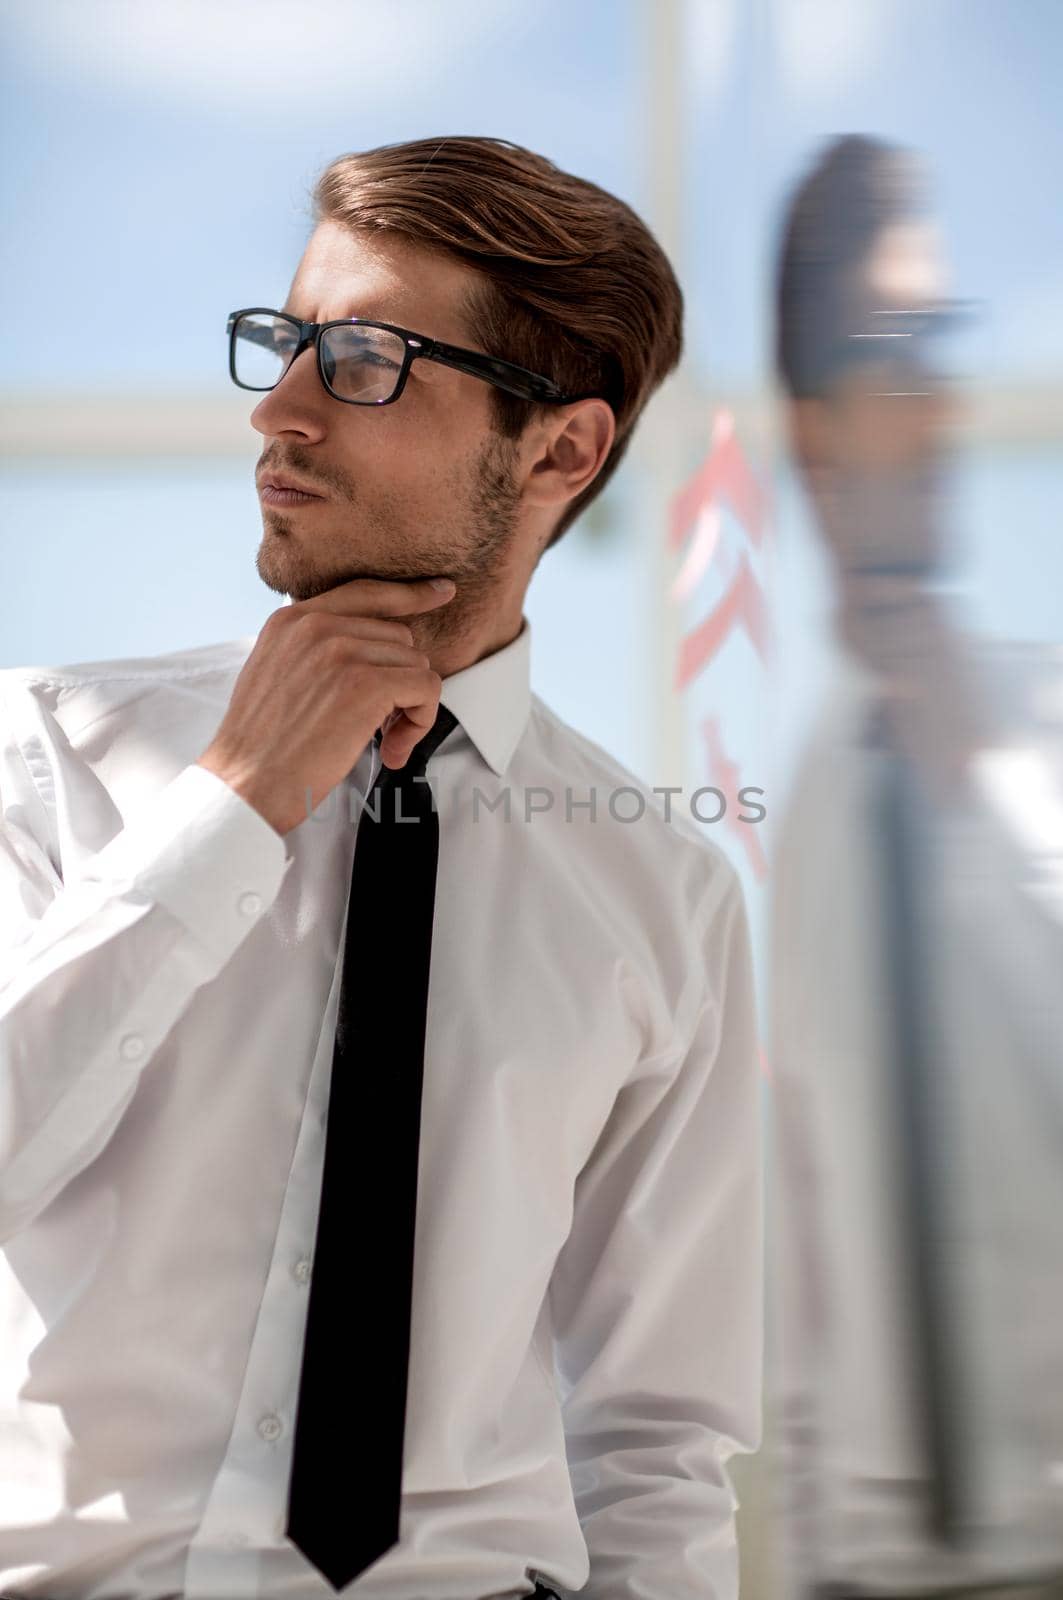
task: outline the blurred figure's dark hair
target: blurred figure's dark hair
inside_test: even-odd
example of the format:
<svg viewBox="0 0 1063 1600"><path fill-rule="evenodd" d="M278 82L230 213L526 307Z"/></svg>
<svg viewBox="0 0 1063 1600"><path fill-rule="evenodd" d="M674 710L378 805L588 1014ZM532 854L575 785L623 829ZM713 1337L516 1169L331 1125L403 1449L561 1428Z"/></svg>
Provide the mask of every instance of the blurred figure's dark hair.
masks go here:
<svg viewBox="0 0 1063 1600"><path fill-rule="evenodd" d="M824 375L829 369L831 342L843 327L850 308L853 281L876 236L885 225L912 215L921 203L912 153L904 148L862 135L847 135L830 143L794 190L783 214L775 277L775 370L788 392L795 397L822 393Z"/></svg>

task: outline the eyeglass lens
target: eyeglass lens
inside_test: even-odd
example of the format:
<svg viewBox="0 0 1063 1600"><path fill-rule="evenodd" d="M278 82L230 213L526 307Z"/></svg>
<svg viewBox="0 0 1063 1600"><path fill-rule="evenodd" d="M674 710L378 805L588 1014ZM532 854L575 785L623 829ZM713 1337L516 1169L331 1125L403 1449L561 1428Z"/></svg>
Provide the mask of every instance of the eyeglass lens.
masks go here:
<svg viewBox="0 0 1063 1600"><path fill-rule="evenodd" d="M339 398L376 405L390 398L397 385L405 355L405 341L398 335L374 327L352 324L329 328L321 337L321 360L328 384ZM234 364L237 381L251 389L273 388L286 371L298 342L298 332L294 324L262 312L242 316L235 325Z"/></svg>

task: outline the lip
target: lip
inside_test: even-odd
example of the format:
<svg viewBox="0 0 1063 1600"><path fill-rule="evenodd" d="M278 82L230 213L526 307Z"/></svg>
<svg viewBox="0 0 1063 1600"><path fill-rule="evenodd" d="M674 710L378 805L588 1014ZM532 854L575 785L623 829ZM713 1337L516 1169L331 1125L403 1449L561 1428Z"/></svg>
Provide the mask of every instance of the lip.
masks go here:
<svg viewBox="0 0 1063 1600"><path fill-rule="evenodd" d="M322 495L303 486L298 480L283 474L266 474L259 482L259 495L266 503L285 504L296 504L324 498Z"/></svg>

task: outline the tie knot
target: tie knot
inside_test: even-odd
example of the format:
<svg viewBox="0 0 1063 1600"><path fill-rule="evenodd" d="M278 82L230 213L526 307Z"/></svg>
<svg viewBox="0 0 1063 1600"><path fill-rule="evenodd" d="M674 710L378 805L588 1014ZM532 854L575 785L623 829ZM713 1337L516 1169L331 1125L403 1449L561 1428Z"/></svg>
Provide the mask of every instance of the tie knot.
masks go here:
<svg viewBox="0 0 1063 1600"><path fill-rule="evenodd" d="M404 786L413 782L415 778L425 774L428 760L450 732L458 725L458 718L444 705L440 704L435 723L414 747L404 766L399 769L383 769L378 776L375 787L400 784ZM378 749L383 739L379 728L374 735L374 742Z"/></svg>

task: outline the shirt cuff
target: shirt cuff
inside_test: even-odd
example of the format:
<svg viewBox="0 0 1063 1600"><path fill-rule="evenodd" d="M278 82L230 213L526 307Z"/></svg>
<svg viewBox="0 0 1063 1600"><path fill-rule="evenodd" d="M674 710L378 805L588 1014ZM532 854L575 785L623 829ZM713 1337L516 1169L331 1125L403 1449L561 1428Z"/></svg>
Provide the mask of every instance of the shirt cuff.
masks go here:
<svg viewBox="0 0 1063 1600"><path fill-rule="evenodd" d="M186 767L127 821L122 831L86 864L81 875L116 884L160 904L176 917L208 952L219 971L276 899L292 856L288 841L223 779L194 762Z"/></svg>

